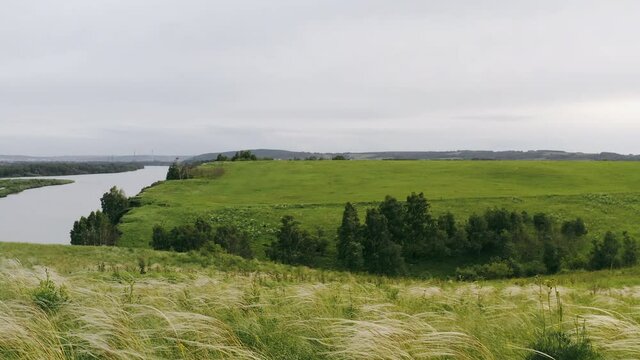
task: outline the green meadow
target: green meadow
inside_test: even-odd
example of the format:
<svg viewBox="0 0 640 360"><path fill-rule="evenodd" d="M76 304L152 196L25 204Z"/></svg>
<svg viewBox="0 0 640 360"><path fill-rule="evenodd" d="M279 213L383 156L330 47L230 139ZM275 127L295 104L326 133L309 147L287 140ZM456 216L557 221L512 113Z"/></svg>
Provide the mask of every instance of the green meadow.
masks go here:
<svg viewBox="0 0 640 360"><path fill-rule="evenodd" d="M126 214L120 226L123 234L119 244L126 247L149 247L152 227L156 224L172 227L188 222L199 216L207 218L215 224L233 223L248 231L255 238L254 249L258 258L264 258L264 246L270 242L282 216L292 215L311 231L321 230L328 237L332 238L340 221L345 201L355 202L361 213L389 194L402 200L411 192L423 192L431 204L434 215L450 210L459 221L464 221L469 214L482 212L489 207L504 207L511 210L548 213L559 221L579 217L584 219L592 237L599 237L608 230L640 235L640 162L627 162L495 161L259 161L202 164L195 179L163 182L140 193L140 206Z"/></svg>

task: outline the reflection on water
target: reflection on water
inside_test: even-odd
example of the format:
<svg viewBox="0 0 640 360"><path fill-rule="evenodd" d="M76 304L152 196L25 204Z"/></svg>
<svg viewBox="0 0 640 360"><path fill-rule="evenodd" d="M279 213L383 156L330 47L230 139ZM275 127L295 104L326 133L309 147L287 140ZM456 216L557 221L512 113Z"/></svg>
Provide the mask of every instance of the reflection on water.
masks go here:
<svg viewBox="0 0 640 360"><path fill-rule="evenodd" d="M141 189L159 180L164 180L168 168L164 166L148 166L143 169L124 173L48 177L59 179L70 179L75 181L73 184L32 189L0 199L0 241L69 244L69 233L75 220L82 216L86 216L92 211L100 208L100 197L113 186L121 187L129 197L139 193Z"/></svg>

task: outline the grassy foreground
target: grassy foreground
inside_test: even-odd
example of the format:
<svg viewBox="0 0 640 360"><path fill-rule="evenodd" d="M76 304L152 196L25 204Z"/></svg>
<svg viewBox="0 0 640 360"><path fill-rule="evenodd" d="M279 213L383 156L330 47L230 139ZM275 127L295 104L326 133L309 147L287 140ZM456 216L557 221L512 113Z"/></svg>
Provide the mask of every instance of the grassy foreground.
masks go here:
<svg viewBox="0 0 640 360"><path fill-rule="evenodd" d="M200 168L201 177L190 180L164 182L143 192L141 196L142 206L126 214L120 227L123 232L119 245L135 247L148 247L153 225L177 226L202 215L219 224L233 223L250 232L256 239L254 250L259 258L264 258L264 246L270 242L282 216L291 214L309 229L319 228L332 237L340 221L345 202L350 201L358 203L361 212L388 194L403 200L411 192L423 192L432 205L435 214L451 210L460 222L473 212L480 213L490 207L505 207L511 210L542 211L560 220L581 217L586 221L591 236L600 237L608 230L620 232L626 230L633 236L640 237L637 220L640 216L640 162L564 162L542 161L260 161L207 164Z"/></svg>
<svg viewBox="0 0 640 360"><path fill-rule="evenodd" d="M466 283L384 278L290 267L240 259L223 255L178 254L139 249L80 247L0 243L0 359L431 359L523 359L542 330L563 329L570 335L576 327L584 328L594 347L607 359L640 359L640 268L590 273L573 273L550 278ZM56 311L46 312L34 302L34 292L46 271L56 286L63 286L69 298ZM146 275L139 272L140 258L146 264Z"/></svg>
<svg viewBox="0 0 640 360"><path fill-rule="evenodd" d="M48 186L63 185L73 183L73 181L69 180L45 179L0 179L0 198L5 197L8 195L13 194L19 193L26 190L34 188L38 188Z"/></svg>

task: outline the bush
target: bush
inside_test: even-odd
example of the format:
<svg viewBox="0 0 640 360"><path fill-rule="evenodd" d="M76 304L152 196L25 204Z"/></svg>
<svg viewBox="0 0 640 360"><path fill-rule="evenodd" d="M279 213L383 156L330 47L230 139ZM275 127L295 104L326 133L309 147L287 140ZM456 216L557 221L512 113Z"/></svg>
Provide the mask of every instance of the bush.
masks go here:
<svg viewBox="0 0 640 360"><path fill-rule="evenodd" d="M32 296L34 303L44 311L48 313L52 313L55 312L68 301L68 296L64 286L57 287L55 283L50 278L49 272L46 270L46 279L40 281L39 286L33 291Z"/></svg>
<svg viewBox="0 0 640 360"><path fill-rule="evenodd" d="M523 276L533 276L547 273L547 269L544 263L538 260L522 263L520 266L520 274Z"/></svg>
<svg viewBox="0 0 640 360"><path fill-rule="evenodd" d="M214 238L214 243L219 245L226 251L231 254L237 255L247 259L252 259L254 255L250 245L249 237L247 233L239 230L237 227L228 225L217 228Z"/></svg>
<svg viewBox="0 0 640 360"><path fill-rule="evenodd" d="M473 265L469 267L459 268L456 269L456 277L460 280L473 281L483 279L494 279L509 278L515 276L516 272L513 265L509 262L504 260L496 260L490 263Z"/></svg>
<svg viewBox="0 0 640 360"><path fill-rule="evenodd" d="M487 264L481 266L483 278L484 277L487 279L496 279L514 277L514 271L510 264L505 261L494 261L494 262Z"/></svg>
<svg viewBox="0 0 640 360"><path fill-rule="evenodd" d="M573 340L570 336L563 332L557 331L551 331L549 332L541 333L536 341L531 345L531 349L537 351L527 356L525 360L547 360L551 358L558 360L599 360L604 358L594 350L586 336L580 336L577 340Z"/></svg>
<svg viewBox="0 0 640 360"><path fill-rule="evenodd" d="M577 254L564 260L564 267L571 270L586 269L587 269L589 264L589 260L583 255L581 254Z"/></svg>
<svg viewBox="0 0 640 360"><path fill-rule="evenodd" d="M471 281L478 280L480 277L477 272L477 267L475 266L469 266L471 267L457 268L456 269L456 277L458 280L465 281Z"/></svg>
<svg viewBox="0 0 640 360"><path fill-rule="evenodd" d="M179 252L187 252L193 250L197 250L213 239L212 230L209 223L202 219L198 218L194 224L190 224L179 226L167 231L161 225L154 225L152 239L150 244L154 250L173 250Z"/></svg>

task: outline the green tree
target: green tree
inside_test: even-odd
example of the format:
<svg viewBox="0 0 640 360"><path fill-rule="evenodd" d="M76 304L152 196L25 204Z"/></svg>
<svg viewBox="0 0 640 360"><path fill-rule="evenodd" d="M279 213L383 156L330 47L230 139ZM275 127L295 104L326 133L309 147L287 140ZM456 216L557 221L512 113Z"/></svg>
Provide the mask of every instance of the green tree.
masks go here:
<svg viewBox="0 0 640 360"><path fill-rule="evenodd" d="M392 241L400 245L404 245L405 235L405 207L395 198L387 195L384 200L379 206L380 213L387 219L387 228L391 237L391 241Z"/></svg>
<svg viewBox="0 0 640 360"><path fill-rule="evenodd" d="M180 180L181 178L181 172L180 165L176 162L174 162L169 168L167 173L166 180Z"/></svg>
<svg viewBox="0 0 640 360"><path fill-rule="evenodd" d="M281 220L281 226L278 231L275 239L266 250L267 256L272 260L288 264L294 264L311 265L315 262L317 257L323 254L325 243L317 239L312 237L308 231L301 229L300 224L292 216L286 215Z"/></svg>
<svg viewBox="0 0 640 360"><path fill-rule="evenodd" d="M423 193L417 194L412 192L406 199L405 208L405 238L403 244L403 252L405 256L411 259L417 259L426 256L429 250L429 239L430 235L433 231L432 227L433 222L429 213L430 204L428 202Z"/></svg>
<svg viewBox="0 0 640 360"><path fill-rule="evenodd" d="M584 236L588 233L586 226L584 222L581 218L577 218L573 220L563 222L561 229L561 233L568 238L576 238Z"/></svg>
<svg viewBox="0 0 640 360"><path fill-rule="evenodd" d="M594 240L590 258L590 267L595 270L617 267L618 263L617 258L620 247L619 239L611 232L607 232L601 242Z"/></svg>
<svg viewBox="0 0 640 360"><path fill-rule="evenodd" d="M99 246L101 245L112 246L116 245L118 238L120 234L107 215L99 211L89 213L91 214L87 217L82 217L77 221L75 221L72 230L70 231L71 245L88 245Z"/></svg>
<svg viewBox="0 0 640 360"><path fill-rule="evenodd" d="M466 232L468 237L469 247L471 251L479 252L483 250L486 246L488 242L488 226L486 221L484 217L476 214L472 214L469 218L465 227Z"/></svg>
<svg viewBox="0 0 640 360"><path fill-rule="evenodd" d="M253 161L257 160L257 158L255 154L254 154L249 150L241 150L243 151L236 152L234 156L231 159L231 161Z"/></svg>
<svg viewBox="0 0 640 360"><path fill-rule="evenodd" d="M543 213L538 213L534 215L533 220L534 226L539 235L543 235L548 234L552 232L553 223L551 219L547 214Z"/></svg>
<svg viewBox="0 0 640 360"><path fill-rule="evenodd" d="M638 256L639 250L638 245L635 239L633 239L626 231L623 233L622 256L622 265L627 266L635 266L638 262Z"/></svg>
<svg viewBox="0 0 640 360"><path fill-rule="evenodd" d="M378 274L395 275L403 273L405 267L402 255L402 247L391 240L391 235L388 229L387 220L379 209L368 209L365 224L363 247L363 256L365 266L369 272Z"/></svg>
<svg viewBox="0 0 640 360"><path fill-rule="evenodd" d="M363 267L362 242L362 230L357 211L354 205L348 202L345 206L342 219L342 222L337 232L338 236L336 247L337 247L337 257L342 266L350 270L358 270Z"/></svg>
<svg viewBox="0 0 640 360"><path fill-rule="evenodd" d="M103 194L102 198L100 199L101 203L102 212L108 216L112 224L116 225L119 221L123 214L128 210L129 206L129 200L122 189L119 189L114 186L108 192Z"/></svg>
<svg viewBox="0 0 640 360"><path fill-rule="evenodd" d="M221 153L219 153L216 158L215 161L220 162L228 161L229 159L228 157Z"/></svg>
<svg viewBox="0 0 640 360"><path fill-rule="evenodd" d="M561 257L560 252L557 246L550 241L546 241L544 245L543 262L549 274L554 274L560 271L561 265Z"/></svg>
<svg viewBox="0 0 640 360"><path fill-rule="evenodd" d="M172 242L170 237L167 231L160 225L155 225L153 228L151 245L153 249L158 250L171 250L172 246Z"/></svg>

